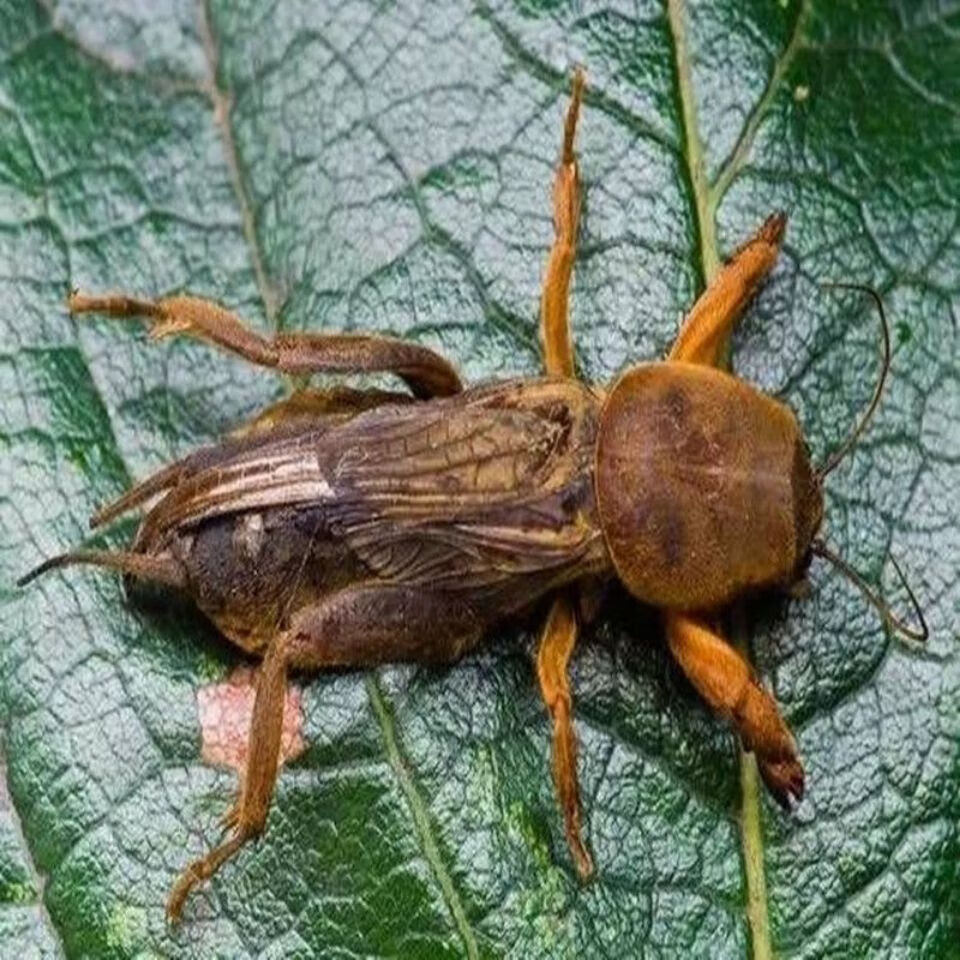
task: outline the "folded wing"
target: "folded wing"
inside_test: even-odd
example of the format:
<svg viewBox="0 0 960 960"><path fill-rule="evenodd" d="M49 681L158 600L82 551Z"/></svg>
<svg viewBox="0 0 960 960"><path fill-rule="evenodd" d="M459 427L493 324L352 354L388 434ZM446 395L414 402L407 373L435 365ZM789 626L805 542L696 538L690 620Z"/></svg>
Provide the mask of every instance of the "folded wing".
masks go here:
<svg viewBox="0 0 960 960"><path fill-rule="evenodd" d="M592 484L592 469L598 402L586 388L570 381L545 380L495 384L429 403L381 407L340 423L237 448L233 454L198 456L166 470L171 487L146 516L137 541L139 550L159 549L173 532L198 525L210 518L249 511L321 504L330 534L343 539L378 576L395 581L454 584L469 577L473 585L518 574L567 565L600 548Z"/></svg>

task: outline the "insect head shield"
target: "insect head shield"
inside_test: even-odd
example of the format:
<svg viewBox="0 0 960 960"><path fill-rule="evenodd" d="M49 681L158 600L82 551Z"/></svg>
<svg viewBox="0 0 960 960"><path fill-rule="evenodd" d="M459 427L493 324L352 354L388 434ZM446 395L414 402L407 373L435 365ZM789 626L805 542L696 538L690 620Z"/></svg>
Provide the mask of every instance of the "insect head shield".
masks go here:
<svg viewBox="0 0 960 960"><path fill-rule="evenodd" d="M817 537L812 540L810 547L811 553L828 561L853 583L880 614L890 629L907 640L922 643L927 640L929 633L923 614L915 595L909 586L899 565L891 553L890 558L902 585L908 594L919 628L912 627L893 613L890 607L850 564L831 550L821 538ZM852 431L840 446L828 456L823 465L816 471L817 481L822 485L824 479L854 448L875 413L885 385L891 362L891 347L889 327L882 300L876 290L865 285L837 282L821 284L828 289L845 289L863 292L872 298L877 307L881 323L883 355L882 369L869 404Z"/></svg>

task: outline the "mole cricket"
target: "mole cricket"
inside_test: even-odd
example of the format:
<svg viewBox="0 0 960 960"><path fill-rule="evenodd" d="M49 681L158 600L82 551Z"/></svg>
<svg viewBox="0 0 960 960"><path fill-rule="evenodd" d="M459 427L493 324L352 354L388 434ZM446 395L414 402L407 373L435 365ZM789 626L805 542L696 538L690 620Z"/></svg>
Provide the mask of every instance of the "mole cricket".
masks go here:
<svg viewBox="0 0 960 960"><path fill-rule="evenodd" d="M493 624L549 598L551 604L539 642L535 674L552 723L552 772L573 863L582 879L594 871L582 834L568 665L598 582L618 579L637 600L661 609L668 647L697 692L731 721L773 796L785 806L804 795L804 772L793 736L747 662L718 632L715 621L730 602L761 589L793 590L803 583L812 555L824 556L851 578L892 627L916 640L926 639L926 624L910 590L919 630L898 621L867 583L818 538L824 511L823 480L855 442L877 406L890 360L889 335L879 296L863 287L877 301L883 328L884 363L871 403L841 448L816 470L794 414L783 404L717 367L734 322L776 260L787 218L775 213L734 254L693 306L665 360L632 365L606 390L576 381L568 320L568 295L574 264L581 190L574 143L584 84L580 69L574 72L552 198L555 236L544 273L540 317L545 376L463 388L452 364L426 347L384 336L294 332L263 338L218 304L187 296L145 301L122 295L70 295L69 310L146 319L152 337L188 334L270 368L287 373L391 371L411 390L300 389L216 445L200 449L143 481L91 517L96 528L134 508L150 504L129 551L80 549L49 559L19 582L73 562L98 565L181 590L239 648L262 661L251 722L249 753L237 800L223 820L231 834L204 857L188 865L170 890L166 913L177 921L190 892L264 830L277 775L284 698L289 673L397 662L449 663L476 645Z"/></svg>

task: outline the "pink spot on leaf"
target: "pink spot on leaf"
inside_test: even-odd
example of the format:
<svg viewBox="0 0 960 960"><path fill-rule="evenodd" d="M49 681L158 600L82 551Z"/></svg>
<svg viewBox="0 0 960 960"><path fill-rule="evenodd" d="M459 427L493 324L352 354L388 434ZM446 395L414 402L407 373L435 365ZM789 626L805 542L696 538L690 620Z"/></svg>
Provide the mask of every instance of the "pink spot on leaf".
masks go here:
<svg viewBox="0 0 960 960"><path fill-rule="evenodd" d="M234 767L242 779L245 771L249 747L250 726L256 691L257 670L242 665L233 670L225 682L205 686L197 691L198 708L202 732L202 756L207 763ZM280 752L280 765L300 755L306 746L302 733L303 720L301 690L291 685L287 689L285 697Z"/></svg>

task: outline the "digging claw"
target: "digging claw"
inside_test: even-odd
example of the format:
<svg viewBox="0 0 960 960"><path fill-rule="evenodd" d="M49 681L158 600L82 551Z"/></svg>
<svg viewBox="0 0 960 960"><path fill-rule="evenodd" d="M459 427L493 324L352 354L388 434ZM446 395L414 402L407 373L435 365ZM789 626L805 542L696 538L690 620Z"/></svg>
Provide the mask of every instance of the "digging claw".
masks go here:
<svg viewBox="0 0 960 960"><path fill-rule="evenodd" d="M229 830L235 828L239 822L240 808L239 801L231 806L221 818L220 822L223 830Z"/></svg>
<svg viewBox="0 0 960 960"><path fill-rule="evenodd" d="M802 765L796 757L790 757L773 760L758 757L758 767L765 785L772 795L784 809L789 810L803 799L805 784L805 777Z"/></svg>

